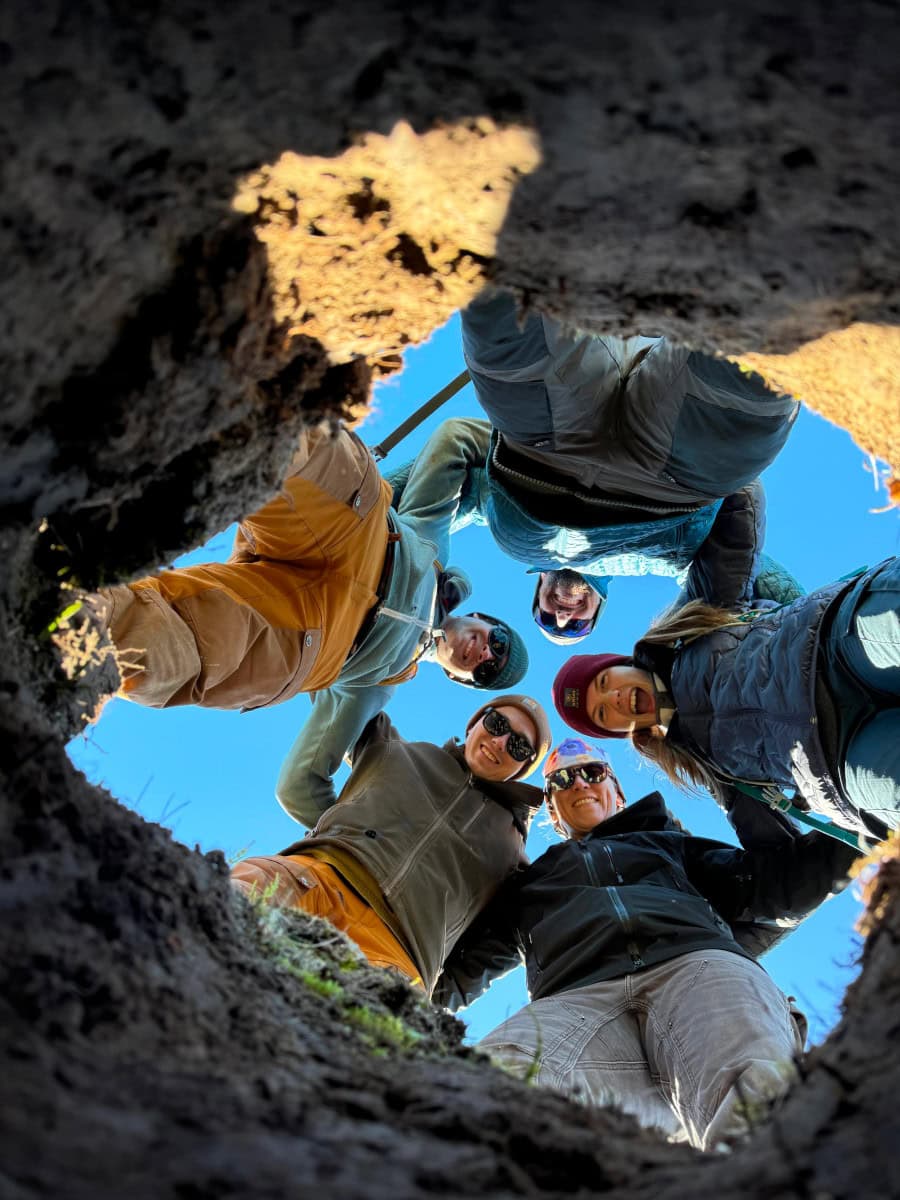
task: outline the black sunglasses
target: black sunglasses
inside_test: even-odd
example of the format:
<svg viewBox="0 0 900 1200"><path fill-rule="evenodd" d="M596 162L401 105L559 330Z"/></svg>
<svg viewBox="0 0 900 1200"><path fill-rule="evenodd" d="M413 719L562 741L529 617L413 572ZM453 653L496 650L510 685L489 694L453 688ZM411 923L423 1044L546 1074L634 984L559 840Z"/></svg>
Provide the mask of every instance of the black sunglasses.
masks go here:
<svg viewBox="0 0 900 1200"><path fill-rule="evenodd" d="M509 650L510 642L508 631L503 625L498 624L491 627L488 637L488 646L493 657L476 665L472 672L473 679L478 685L483 687L490 686L496 677L505 665Z"/></svg>
<svg viewBox="0 0 900 1200"><path fill-rule="evenodd" d="M508 720L503 714L492 708L487 708L482 719L485 730L492 736L498 737L509 734L506 746L506 751L515 762L524 762L536 757L536 751L526 736L513 730Z"/></svg>
<svg viewBox="0 0 900 1200"><path fill-rule="evenodd" d="M600 783L613 775L610 768L606 763L592 763L568 768L562 768L552 772L545 778L545 790L550 793L560 791L567 790L573 786L576 778L581 777L586 783Z"/></svg>

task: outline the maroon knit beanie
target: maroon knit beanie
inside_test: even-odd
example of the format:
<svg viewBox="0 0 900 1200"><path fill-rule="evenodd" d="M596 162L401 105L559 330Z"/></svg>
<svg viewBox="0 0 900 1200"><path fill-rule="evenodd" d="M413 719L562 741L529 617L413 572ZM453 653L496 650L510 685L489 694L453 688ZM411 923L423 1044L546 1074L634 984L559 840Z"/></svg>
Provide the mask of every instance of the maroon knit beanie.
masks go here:
<svg viewBox="0 0 900 1200"><path fill-rule="evenodd" d="M594 723L588 715L586 705L588 687L595 676L603 669L616 665L631 665L631 657L612 654L573 655L557 673L552 688L552 698L559 715L570 728L587 735L608 738L629 738L629 733L610 731Z"/></svg>

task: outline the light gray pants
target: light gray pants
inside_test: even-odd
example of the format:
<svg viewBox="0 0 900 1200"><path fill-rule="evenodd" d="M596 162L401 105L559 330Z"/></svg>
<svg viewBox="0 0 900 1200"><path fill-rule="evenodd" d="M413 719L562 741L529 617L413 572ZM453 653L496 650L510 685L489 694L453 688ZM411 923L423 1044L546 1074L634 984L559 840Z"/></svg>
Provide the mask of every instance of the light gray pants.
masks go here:
<svg viewBox="0 0 900 1200"><path fill-rule="evenodd" d="M533 1002L481 1040L478 1047L511 1072L592 1105L613 1107L634 1115L639 1122L705 1150L746 1131L765 1112L769 1101L785 1092L794 1075L794 1057L804 1048L800 1022L793 1014L788 1001L758 964L730 951L714 950L689 953L638 973L572 990Z"/></svg>

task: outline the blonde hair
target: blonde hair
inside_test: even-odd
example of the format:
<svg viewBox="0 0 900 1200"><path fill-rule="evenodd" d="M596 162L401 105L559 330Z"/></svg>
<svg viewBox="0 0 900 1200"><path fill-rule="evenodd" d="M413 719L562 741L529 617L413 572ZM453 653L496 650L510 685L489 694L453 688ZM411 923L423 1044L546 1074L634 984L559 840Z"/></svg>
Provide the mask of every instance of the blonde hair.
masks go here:
<svg viewBox="0 0 900 1200"><path fill-rule="evenodd" d="M663 613L640 640L657 645L673 645L678 642L687 643L727 626L744 623L748 615L721 608L697 600ZM711 769L691 752L668 741L667 737L654 736L650 730L636 730L631 735L632 746L661 770L674 785L685 791L693 791L700 787L714 793L717 779Z"/></svg>
<svg viewBox="0 0 900 1200"><path fill-rule="evenodd" d="M649 760L664 773L673 784L684 791L695 791L699 786L711 792L715 791L715 777L708 767L689 751L668 741L667 737L654 736L650 730L641 730L631 733L631 742L636 751Z"/></svg>
<svg viewBox="0 0 900 1200"><path fill-rule="evenodd" d="M678 641L689 642L726 626L744 623L748 615L710 605L702 601L696 600L677 608L668 610L659 616L640 640L656 644L673 644Z"/></svg>

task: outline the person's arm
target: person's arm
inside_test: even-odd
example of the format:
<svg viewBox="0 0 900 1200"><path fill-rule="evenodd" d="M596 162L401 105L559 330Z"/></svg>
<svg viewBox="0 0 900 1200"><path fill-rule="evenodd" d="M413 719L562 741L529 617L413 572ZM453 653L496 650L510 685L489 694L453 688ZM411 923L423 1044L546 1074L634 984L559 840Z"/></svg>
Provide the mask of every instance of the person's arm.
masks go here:
<svg viewBox="0 0 900 1200"><path fill-rule="evenodd" d="M746 922L760 919L803 918L820 905L832 892L840 890L847 882L847 872L860 853L838 840L816 831L758 852L737 850L704 839L690 838L685 847L685 862L689 878L715 909L728 921Z"/></svg>
<svg viewBox="0 0 900 1200"><path fill-rule="evenodd" d="M358 753L360 739L373 719L386 705L396 689L391 686L376 685L345 690L336 685L316 694L311 713L285 759L276 784L276 798L288 814L300 823L312 828L322 814L337 801L333 778L343 758L351 749ZM371 734L378 737L385 730L377 726Z"/></svg>
<svg viewBox="0 0 900 1200"><path fill-rule="evenodd" d="M385 712L382 711L368 721L359 737L347 752L345 757L351 767L355 764L358 757L369 747L378 743L385 743L391 741L402 741L401 736Z"/></svg>
<svg viewBox="0 0 900 1200"><path fill-rule="evenodd" d="M742 610L751 606L765 533L765 492L757 479L723 500L709 533L694 555L684 588L683 601L700 600L728 609Z"/></svg>
<svg viewBox="0 0 900 1200"><path fill-rule="evenodd" d="M795 840L802 835L794 821L784 813L772 808L758 799L743 792L734 785L717 781L713 794L735 832L742 847L747 850L757 850Z"/></svg>
<svg viewBox="0 0 900 1200"><path fill-rule="evenodd" d="M767 554L761 553L759 563L759 570L755 580L752 607L762 611L790 603L806 594L802 585L782 564Z"/></svg>
<svg viewBox="0 0 900 1200"><path fill-rule="evenodd" d="M407 472L405 466L386 476L394 489L393 503L400 515L414 526L416 532L437 546L436 556L443 565L448 562L450 533L475 519L483 524L482 510L486 488L485 467L490 439L490 427L486 421L470 418L453 418L442 423L425 444Z"/></svg>
<svg viewBox="0 0 900 1200"><path fill-rule="evenodd" d="M474 1002L497 980L522 963L523 959L517 936L514 919L516 888L514 878L506 884L458 941L443 965L432 995L432 1002L455 1012Z"/></svg>
<svg viewBox="0 0 900 1200"><path fill-rule="evenodd" d="M488 525L487 511L489 498L489 489L486 466L469 466L459 497L458 509L452 520L450 530L451 536L460 530L472 524ZM394 509L399 508L410 475L416 461L412 459L388 472L384 472L384 477L391 486L393 491L391 504Z"/></svg>
<svg viewBox="0 0 900 1200"><path fill-rule="evenodd" d="M792 818L741 791L737 787L719 782L713 794L725 813L744 849L753 851L786 844L802 837L801 829ZM734 919L730 922L735 939L742 948L757 959L767 953L786 938L802 922L803 916L789 917L781 916L776 919L765 920L761 918L745 920Z"/></svg>

